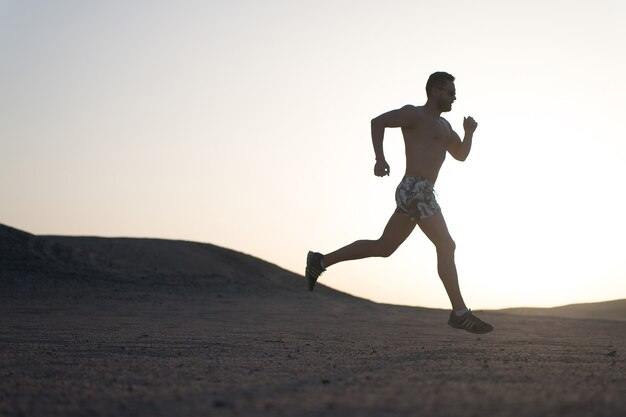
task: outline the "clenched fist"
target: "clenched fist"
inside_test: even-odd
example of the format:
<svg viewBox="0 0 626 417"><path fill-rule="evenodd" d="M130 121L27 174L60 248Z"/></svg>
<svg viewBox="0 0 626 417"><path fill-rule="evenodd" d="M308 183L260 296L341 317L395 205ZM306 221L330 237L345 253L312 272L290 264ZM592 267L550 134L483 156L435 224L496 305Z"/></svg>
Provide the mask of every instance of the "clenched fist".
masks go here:
<svg viewBox="0 0 626 417"><path fill-rule="evenodd" d="M466 134L473 134L477 127L477 122L470 116L466 117L464 117L463 126L464 129Z"/></svg>
<svg viewBox="0 0 626 417"><path fill-rule="evenodd" d="M374 171L375 175L380 177L387 176L390 174L390 168L388 164L385 160L378 160L375 165Z"/></svg>

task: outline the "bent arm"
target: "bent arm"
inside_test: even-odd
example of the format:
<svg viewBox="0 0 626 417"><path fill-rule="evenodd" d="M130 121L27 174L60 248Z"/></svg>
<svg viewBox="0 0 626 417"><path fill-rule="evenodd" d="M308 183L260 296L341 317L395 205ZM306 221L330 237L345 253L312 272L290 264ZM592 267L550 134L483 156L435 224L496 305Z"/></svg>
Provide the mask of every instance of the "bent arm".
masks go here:
<svg viewBox="0 0 626 417"><path fill-rule="evenodd" d="M453 137L452 141L448 147L448 151L451 156L455 159L461 161L465 161L467 158L470 152L472 144L473 134L465 134L464 138L462 141L456 132L452 131L452 135Z"/></svg>
<svg viewBox="0 0 626 417"><path fill-rule="evenodd" d="M464 118L464 126L465 134L462 141L456 132L450 127L452 137L452 141L448 147L448 151L453 158L460 161L465 161L467 158L471 150L473 137L477 124L472 117Z"/></svg>
<svg viewBox="0 0 626 417"><path fill-rule="evenodd" d="M412 114L415 107L410 105L408 105L398 109L387 112L378 116L371 121L371 133L373 146L377 161L383 161L385 160L383 148L384 132L386 127L406 127L411 126L414 120Z"/></svg>

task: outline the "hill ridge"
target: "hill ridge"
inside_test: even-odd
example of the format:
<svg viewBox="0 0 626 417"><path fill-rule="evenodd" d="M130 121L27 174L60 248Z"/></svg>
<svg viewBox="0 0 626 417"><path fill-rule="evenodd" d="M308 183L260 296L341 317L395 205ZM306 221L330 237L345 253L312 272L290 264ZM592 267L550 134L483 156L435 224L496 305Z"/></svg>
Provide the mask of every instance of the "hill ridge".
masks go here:
<svg viewBox="0 0 626 417"><path fill-rule="evenodd" d="M597 319L606 319L622 321L626 321L626 299L618 299L609 301L586 303L577 303L560 306L543 308L541 307L520 307L501 309L492 311L502 313L529 316L546 316L551 317L574 318Z"/></svg>
<svg viewBox="0 0 626 417"><path fill-rule="evenodd" d="M159 291L167 293L195 293L225 295L260 295L269 291L301 296L325 297L369 303L375 303L318 284L313 294L307 293L302 276L254 256L212 244L190 241L153 238L35 235L0 223L0 293L6 296L29 296L88 295L95 292L103 294L139 291ZM572 304L547 308L518 307L487 311L497 313L518 315L617 320L626 321L626 299L601 302Z"/></svg>
<svg viewBox="0 0 626 417"><path fill-rule="evenodd" d="M57 295L78 293L84 295L97 290L106 292L115 286L115 291L138 289L147 290L158 290L164 287L171 293L175 287L180 293L195 292L222 294L260 294L268 291L281 292L286 294L305 293L304 277L269 262L244 253L207 243L179 240L121 237L35 235L0 224L0 288L5 295ZM313 295L371 302L319 285Z"/></svg>

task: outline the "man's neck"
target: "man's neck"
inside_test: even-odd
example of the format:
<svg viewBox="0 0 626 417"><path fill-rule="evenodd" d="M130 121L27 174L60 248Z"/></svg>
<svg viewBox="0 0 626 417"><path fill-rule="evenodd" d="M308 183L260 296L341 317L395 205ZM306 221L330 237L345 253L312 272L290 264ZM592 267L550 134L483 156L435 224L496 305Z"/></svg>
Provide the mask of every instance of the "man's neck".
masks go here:
<svg viewBox="0 0 626 417"><path fill-rule="evenodd" d="M433 102L429 101L428 100L424 106L424 108L427 114L431 115L434 119L438 119L441 115L442 111L438 109L437 105Z"/></svg>

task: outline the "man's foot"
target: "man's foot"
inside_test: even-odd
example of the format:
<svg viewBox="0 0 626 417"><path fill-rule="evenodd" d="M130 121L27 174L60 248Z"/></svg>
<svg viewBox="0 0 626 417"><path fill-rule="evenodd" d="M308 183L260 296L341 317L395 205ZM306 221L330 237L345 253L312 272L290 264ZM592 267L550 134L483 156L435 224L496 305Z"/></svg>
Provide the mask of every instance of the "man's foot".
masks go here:
<svg viewBox="0 0 626 417"><path fill-rule="evenodd" d="M307 262L305 272L305 276L307 280L308 286L309 291L313 291L316 282L318 278L326 269L322 265L323 255L315 252L309 251L307 257Z"/></svg>
<svg viewBox="0 0 626 417"><path fill-rule="evenodd" d="M494 329L490 324L484 322L472 314L471 309L468 312L459 317L457 317L454 311L451 314L448 323L451 327L458 329L462 329L472 333L478 334L482 334L490 332Z"/></svg>

